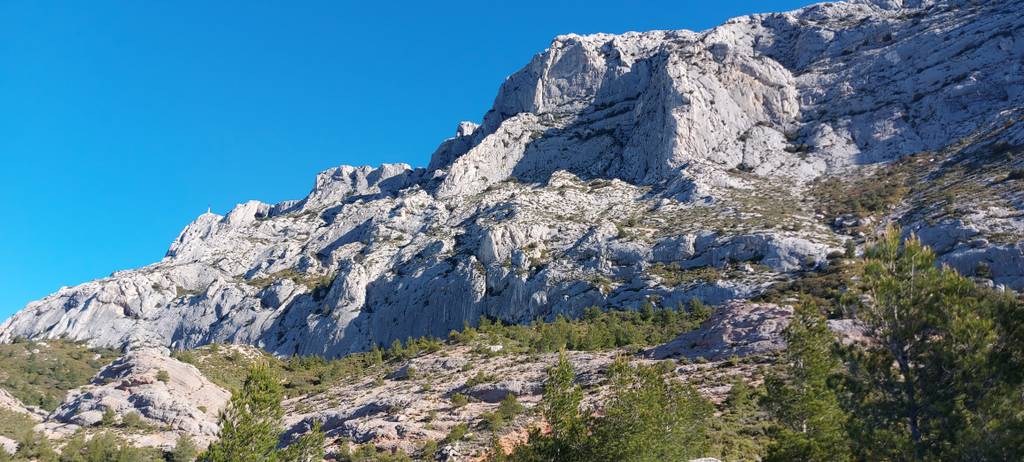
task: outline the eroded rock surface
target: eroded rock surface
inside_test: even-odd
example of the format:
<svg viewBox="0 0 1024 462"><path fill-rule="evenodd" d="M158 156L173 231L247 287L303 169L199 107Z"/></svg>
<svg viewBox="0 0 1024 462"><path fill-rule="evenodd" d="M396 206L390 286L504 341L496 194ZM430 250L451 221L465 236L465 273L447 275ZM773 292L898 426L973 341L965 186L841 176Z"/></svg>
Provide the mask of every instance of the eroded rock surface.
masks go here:
<svg viewBox="0 0 1024 462"><path fill-rule="evenodd" d="M677 358L719 360L735 356L744 356L777 352L785 348L782 332L788 325L793 313L791 306L764 303L730 302L716 309L709 320L704 323L701 328L684 334L670 342L652 349L645 355L653 359Z"/></svg>
<svg viewBox="0 0 1024 462"><path fill-rule="evenodd" d="M110 424L124 423L126 415L137 414L142 425L153 427L144 435L133 439L137 444L172 448L177 440L177 435L185 433L192 435L200 445L204 446L215 439L219 430L218 415L230 398L230 393L209 381L193 366L168 357L165 350L140 349L128 353L100 371L90 385L71 390L65 400L41 425L41 430L52 437L65 437L81 427L101 425L105 412L113 412L114 421Z"/></svg>
<svg viewBox="0 0 1024 462"><path fill-rule="evenodd" d="M371 376L335 384L325 392L285 401L287 433L284 441L291 441L310 429L314 422L321 422L328 441L328 455L349 443L371 443L382 450L401 450L413 454L424 442L443 440L455 425L466 424L470 433L466 439L441 448L437 454L439 460L478 460L489 451L490 432L485 425L486 416L498 409L500 401L510 394L527 410L511 419L499 433L500 438L524 442L529 429L541 424L539 413L528 412L541 401L548 369L558 361L559 353L491 355L469 346L459 345L414 358L399 367L385 378ZM752 357L743 362L724 367L722 362L713 361L676 367L670 374L673 379L695 384L703 395L718 403L726 397L732 378L739 377L758 383L764 365L770 364L770 357ZM566 359L571 363L576 374L575 380L584 390L584 406L598 411L608 391L606 371L617 358L623 358L635 364L653 365L655 361L638 357L622 350L595 352L566 351ZM466 396L466 403L457 405L453 399L458 393Z"/></svg>
<svg viewBox="0 0 1024 462"><path fill-rule="evenodd" d="M45 412L35 407L30 407L25 405L18 399L5 390L0 388L0 409L1 409L27 415L36 420L41 420L41 417Z"/></svg>

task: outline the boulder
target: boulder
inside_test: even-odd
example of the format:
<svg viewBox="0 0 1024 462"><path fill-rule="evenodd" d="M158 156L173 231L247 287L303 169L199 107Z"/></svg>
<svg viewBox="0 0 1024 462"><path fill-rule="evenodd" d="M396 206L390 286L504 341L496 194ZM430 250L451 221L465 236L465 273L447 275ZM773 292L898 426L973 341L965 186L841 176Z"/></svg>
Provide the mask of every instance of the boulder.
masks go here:
<svg viewBox="0 0 1024 462"><path fill-rule="evenodd" d="M656 347L645 352L645 356L654 359L681 357L690 359L703 358L709 360L719 360L734 356L744 356L776 352L785 348L785 342L781 334L792 318L793 311L792 307L765 303L754 303L737 300L715 308L711 317L700 328L683 334L668 343Z"/></svg>
<svg viewBox="0 0 1024 462"><path fill-rule="evenodd" d="M501 401L510 395L518 397L529 395L534 396L542 394L544 389L544 384L540 381L510 380L504 380L499 382L478 384L468 388L463 393L486 403L496 403Z"/></svg>
<svg viewBox="0 0 1024 462"><path fill-rule="evenodd" d="M16 453L19 446L17 442L14 440L4 436L0 436L0 452L5 452L8 454L13 455Z"/></svg>
<svg viewBox="0 0 1024 462"><path fill-rule="evenodd" d="M85 427L99 424L105 412L112 410L118 421L130 413L137 413L144 422L191 435L203 445L216 437L218 430L218 415L230 398L230 393L207 379L193 366L176 360L159 350L145 349L130 352L102 369L93 380L91 384L71 390L63 403L49 416L48 421L54 424L50 432L63 423Z"/></svg>

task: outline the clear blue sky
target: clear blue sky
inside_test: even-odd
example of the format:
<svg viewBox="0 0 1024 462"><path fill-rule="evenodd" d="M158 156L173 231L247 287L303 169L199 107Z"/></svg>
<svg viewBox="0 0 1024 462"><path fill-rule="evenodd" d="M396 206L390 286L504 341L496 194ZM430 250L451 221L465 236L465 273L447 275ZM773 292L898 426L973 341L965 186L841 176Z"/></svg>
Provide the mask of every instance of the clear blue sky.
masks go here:
<svg viewBox="0 0 1024 462"><path fill-rule="evenodd" d="M60 288L159 260L182 227L210 206L219 214L250 198L273 202L305 196L317 172L336 165L402 162L423 167L439 141L452 135L459 120L480 120L504 78L525 64L557 34L682 28L702 30L744 13L791 10L810 1L576 1L452 2L429 7L426 2L358 1L289 2L229 1L83 1L49 2L4 0L0 6L0 321L33 300Z"/></svg>

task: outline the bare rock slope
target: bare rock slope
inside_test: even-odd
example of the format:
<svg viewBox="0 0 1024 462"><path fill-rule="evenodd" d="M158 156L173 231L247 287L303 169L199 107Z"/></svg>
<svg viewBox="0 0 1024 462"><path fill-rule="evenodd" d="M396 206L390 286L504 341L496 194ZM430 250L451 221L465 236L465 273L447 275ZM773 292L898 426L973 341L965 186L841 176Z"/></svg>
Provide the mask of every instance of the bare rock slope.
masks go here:
<svg viewBox="0 0 1024 462"><path fill-rule="evenodd" d="M180 362L168 356L166 350L138 349L119 358L98 373L91 384L71 390L63 403L37 428L52 438L63 438L80 430L101 425L126 425L134 416L136 428L129 428L125 431L134 443L141 446L154 446L169 450L173 448L180 434L190 434L201 447L216 439L219 430L218 417L230 398L230 393L207 379L194 366ZM104 422L104 414L109 414L110 422Z"/></svg>
<svg viewBox="0 0 1024 462"><path fill-rule="evenodd" d="M703 358L713 360L720 360L735 356L744 356L770 353L786 348L782 335L793 313L792 307L757 303L731 302L716 310L709 321L699 329L681 335L672 341L652 349L645 355L654 359L663 359L673 357L684 357L688 359Z"/></svg>
<svg viewBox="0 0 1024 462"><path fill-rule="evenodd" d="M7 391L3 389L0 389L0 410L8 411L26 415L35 420L40 420L43 413L43 411L27 406Z"/></svg>
<svg viewBox="0 0 1024 462"><path fill-rule="evenodd" d="M288 441L308 431L318 421L326 435L328 454L334 453L353 444L371 444L379 449L416 454L428 442L441 442L438 460L482 460L492 449L489 442L494 438L511 446L524 442L529 430L543 424L538 405L541 401L549 368L557 362L560 353L513 353L491 350L478 345L455 345L406 361L384 377L372 373L355 380L338 382L323 392L296 397L285 402ZM717 402L724 400L736 378L759 383L781 345L764 346L760 336L739 334L732 337L736 352L729 360L662 362L672 380L693 384L707 398ZM627 360L632 364L653 365L659 361L635 356L625 349L602 351L570 351L563 353L575 371L575 382L583 387L585 407L599 409L608 392L607 370L617 360ZM500 428L489 427L488 421L510 395L525 409ZM445 439L457 426L464 426L470 433L451 442ZM717 322L742 324L742 315L721 315ZM715 349L698 347L706 358L714 358ZM420 454L426 460L434 457ZM745 311L737 307L737 314Z"/></svg>
<svg viewBox="0 0 1024 462"><path fill-rule="evenodd" d="M501 86L492 108L479 124L461 123L455 136L439 145L427 169L396 165L333 168L318 175L313 190L304 199L272 205L251 201L223 215L204 213L182 231L161 262L62 290L28 306L0 327L0 339L70 337L101 345L188 348L213 342L249 343L276 353L340 355L411 336L442 335L484 315L515 323L558 314L576 315L589 306L635 307L646 300L669 307L695 297L714 304L755 296L772 283L827 264L827 254L842 249L848 230L823 216L808 184L837 173L847 178L864 174L872 166L922 152L946 152L986 162L961 142L976 139L1014 155L1021 147L1018 109L1024 106L1024 1L999 2L866 0L813 5L793 12L740 17L705 32L675 31L561 36ZM1024 288L1020 185L1010 181L996 208L982 208L937 221L909 216L912 207L886 209L884 220L901 220L941 247L949 262L1011 288ZM1002 173L969 180L984 185Z"/></svg>

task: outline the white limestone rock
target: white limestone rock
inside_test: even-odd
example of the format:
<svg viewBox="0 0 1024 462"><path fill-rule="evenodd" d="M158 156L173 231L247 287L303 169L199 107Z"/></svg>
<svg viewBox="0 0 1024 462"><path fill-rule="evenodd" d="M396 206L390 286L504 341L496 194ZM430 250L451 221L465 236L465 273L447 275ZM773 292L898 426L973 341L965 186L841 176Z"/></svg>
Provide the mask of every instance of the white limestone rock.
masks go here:
<svg viewBox="0 0 1024 462"><path fill-rule="evenodd" d="M4 436L0 436L0 452L5 452L10 455L14 455L17 451L19 444L14 440Z"/></svg>
<svg viewBox="0 0 1024 462"><path fill-rule="evenodd" d="M786 347L781 334L788 324L793 313L792 307L781 305L744 302L732 302L716 308L709 320L699 329L685 333L670 342L651 349L645 355L653 359L661 359L673 357L684 357L689 359L702 358L709 360L717 360L735 356L745 356L780 351Z"/></svg>
<svg viewBox="0 0 1024 462"><path fill-rule="evenodd" d="M498 403L510 395L516 396L517 398L525 396L540 396L543 392L543 381L527 381L519 379L512 379L491 383L484 383L475 385L466 389L464 393L465 394L483 402L492 403Z"/></svg>
<svg viewBox="0 0 1024 462"><path fill-rule="evenodd" d="M90 384L70 391L62 404L48 418L43 428L51 434L60 434L59 428L69 425L86 427L98 424L107 410L113 411L118 420L130 413L137 413L143 422L160 426L174 433L187 433L193 436L200 445L206 445L215 438L219 429L217 421L219 412L223 409L230 397L230 393L206 379L194 366L180 362L166 355L166 351L147 349L137 349L118 359L100 371ZM163 437L151 440L172 447L177 438Z"/></svg>
<svg viewBox="0 0 1024 462"><path fill-rule="evenodd" d="M46 414L41 410L37 408L27 406L4 389L0 389L0 409L23 414L37 421L42 420L42 416Z"/></svg>

